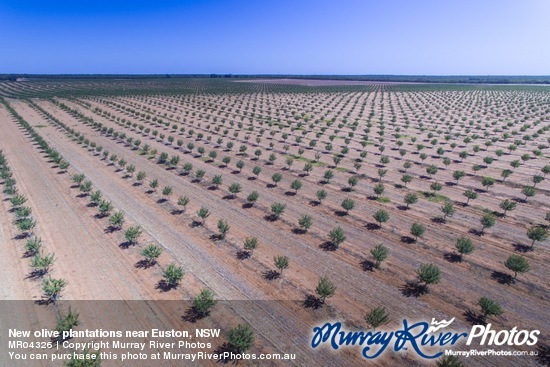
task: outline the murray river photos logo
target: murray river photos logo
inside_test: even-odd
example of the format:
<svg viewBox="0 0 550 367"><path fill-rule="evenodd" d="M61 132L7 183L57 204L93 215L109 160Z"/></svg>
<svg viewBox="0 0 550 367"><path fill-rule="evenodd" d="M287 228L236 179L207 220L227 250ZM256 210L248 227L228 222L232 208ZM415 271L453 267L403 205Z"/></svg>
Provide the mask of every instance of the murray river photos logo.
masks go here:
<svg viewBox="0 0 550 367"><path fill-rule="evenodd" d="M433 318L431 324L424 321L411 323L404 318L401 328L391 331L366 331L362 330L356 331L345 330L340 322L328 322L321 326L314 327L311 343L311 347L315 349L323 344L327 344L335 350L348 346L357 346L362 347L361 353L364 358L371 359L379 357L388 349L398 352L402 350L414 351L419 356L426 359L438 358L444 354L444 347L452 346L463 341L469 346L474 342L481 346L520 346L524 345L531 346L535 345L538 340L539 330L518 330L516 326L510 330L504 330L496 331L491 328L491 324L483 325L474 325L469 332L458 332L446 330L453 322L455 318L448 320L437 321Z"/></svg>

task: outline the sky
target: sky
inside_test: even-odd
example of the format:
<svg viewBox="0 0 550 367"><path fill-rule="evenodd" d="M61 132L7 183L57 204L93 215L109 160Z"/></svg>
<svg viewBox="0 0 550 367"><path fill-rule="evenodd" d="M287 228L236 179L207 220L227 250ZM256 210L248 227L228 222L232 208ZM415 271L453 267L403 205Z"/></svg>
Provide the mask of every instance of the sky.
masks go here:
<svg viewBox="0 0 550 367"><path fill-rule="evenodd" d="M374 75L550 75L550 0L279 0L273 1L265 0L147 0L0 0L0 73L61 74L231 74Z"/></svg>

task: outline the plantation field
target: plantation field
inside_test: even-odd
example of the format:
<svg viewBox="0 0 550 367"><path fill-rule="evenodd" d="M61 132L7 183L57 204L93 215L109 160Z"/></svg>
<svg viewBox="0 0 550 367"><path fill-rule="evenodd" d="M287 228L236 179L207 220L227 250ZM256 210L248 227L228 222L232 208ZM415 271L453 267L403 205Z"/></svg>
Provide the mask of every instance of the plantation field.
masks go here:
<svg viewBox="0 0 550 367"><path fill-rule="evenodd" d="M57 320L51 306L66 300L117 300L148 317L137 321L131 312L109 316L120 326L178 325L221 329L223 334L239 324L249 324L256 339L250 350L256 353L296 353L298 358L289 365L364 365L359 349L334 350L310 348L312 327L337 319L354 328L369 328L364 315L381 306L389 314L388 328L407 320L455 319L454 328L464 328L486 320L496 329L541 329L538 358L469 357L467 365L506 366L538 366L548 357L550 283L548 279L550 256L548 230L550 215L550 88L541 86L466 86L362 82L262 80L258 81L160 80L50 80L0 83L0 144L2 163L0 223L0 264L3 274L0 300L39 300L25 309L30 329L51 328ZM209 290L218 302L207 315L190 319L180 300L192 301L202 290ZM426 365L410 353L392 353L368 363L377 366ZM79 309L81 325L91 328L111 328L90 304ZM501 315L484 315L478 303L483 296L501 305ZM58 294L47 294L42 283L50 277L67 281ZM46 267L38 261L47 254L54 254L54 262ZM41 251L30 251L28 243L41 238ZM183 277L170 278L170 270L182 268ZM136 300L166 301L136 307ZM420 270L427 265L438 275L430 277Z"/></svg>

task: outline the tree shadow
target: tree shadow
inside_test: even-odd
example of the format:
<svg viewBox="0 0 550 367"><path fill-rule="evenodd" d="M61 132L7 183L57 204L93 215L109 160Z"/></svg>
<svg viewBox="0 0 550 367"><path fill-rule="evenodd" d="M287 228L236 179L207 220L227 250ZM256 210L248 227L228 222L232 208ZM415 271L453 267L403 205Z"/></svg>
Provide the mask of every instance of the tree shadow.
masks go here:
<svg viewBox="0 0 550 367"><path fill-rule="evenodd" d="M182 321L192 323L196 323L197 321L202 319L206 317L210 314L210 312L202 313L198 312L198 311L195 306L190 306L187 310L185 314L181 317Z"/></svg>
<svg viewBox="0 0 550 367"><path fill-rule="evenodd" d="M537 346L536 350L538 353L537 357L536 355L536 360L542 365L546 366L550 366L550 346L545 344L541 344Z"/></svg>
<svg viewBox="0 0 550 367"><path fill-rule="evenodd" d="M370 222L368 223L367 223L365 227L369 230L372 231L377 230L381 228L381 226L376 223Z"/></svg>
<svg viewBox="0 0 550 367"><path fill-rule="evenodd" d="M474 311L470 309L467 309L463 314L464 318L465 317L466 321L472 325L486 325L486 321L483 315L479 314Z"/></svg>
<svg viewBox="0 0 550 367"><path fill-rule="evenodd" d="M406 211L410 209L410 208L404 205L399 205L398 204L397 209L401 211Z"/></svg>
<svg viewBox="0 0 550 367"><path fill-rule="evenodd" d="M19 240L24 239L28 237L29 237L29 233L25 231L26 232L23 232L15 236L14 237L15 240Z"/></svg>
<svg viewBox="0 0 550 367"><path fill-rule="evenodd" d="M508 285L515 283L515 279L509 274L503 272L497 271L493 271L491 275L491 278L497 281L499 284Z"/></svg>
<svg viewBox="0 0 550 367"><path fill-rule="evenodd" d="M113 233L113 232L121 230L121 227L109 225L104 231L104 233L109 234Z"/></svg>
<svg viewBox="0 0 550 367"><path fill-rule="evenodd" d="M280 272L278 272L274 270L267 270L269 271L265 271L263 274L264 279L269 280L274 280L280 278L281 275Z"/></svg>
<svg viewBox="0 0 550 367"><path fill-rule="evenodd" d="M239 361L239 359L232 359L231 356L236 356L240 355L239 353L235 353L235 352L228 343L224 343L215 350L214 353L219 357L217 361L219 362L217 363L227 364L231 362L233 363L231 364L237 365Z"/></svg>
<svg viewBox="0 0 550 367"><path fill-rule="evenodd" d="M413 238L409 236L402 236L401 238L401 242L405 243L406 244L412 244L416 242L417 241Z"/></svg>
<svg viewBox="0 0 550 367"><path fill-rule="evenodd" d="M156 260L155 262L152 262L146 259L142 259L135 263L134 267L140 269L148 269L156 264Z"/></svg>
<svg viewBox="0 0 550 367"><path fill-rule="evenodd" d="M25 251L23 254L22 258L30 258L36 255L36 253L39 253L37 252L33 253L28 251Z"/></svg>
<svg viewBox="0 0 550 367"><path fill-rule="evenodd" d="M37 300L34 302L36 305L43 306L47 306L53 303L54 303L54 301L49 299L49 298L44 297L44 298Z"/></svg>
<svg viewBox="0 0 550 367"><path fill-rule="evenodd" d="M180 209L175 209L171 211L170 214L173 215L179 215L183 213L184 211Z"/></svg>
<svg viewBox="0 0 550 367"><path fill-rule="evenodd" d="M311 200L309 203L309 205L313 206L315 207L320 205L321 203L319 201L315 200Z"/></svg>
<svg viewBox="0 0 550 367"><path fill-rule="evenodd" d="M190 225L191 228L201 227L202 226L202 222L195 220L193 220Z"/></svg>
<svg viewBox="0 0 550 367"><path fill-rule="evenodd" d="M254 204L249 202L245 203L243 203L241 207L244 209L248 209L253 207Z"/></svg>
<svg viewBox="0 0 550 367"><path fill-rule="evenodd" d="M469 233L474 235L480 237L483 235L483 232L479 230L473 228L468 231Z"/></svg>
<svg viewBox="0 0 550 367"><path fill-rule="evenodd" d="M300 228L295 227L295 228L292 229L292 231L294 234L298 234L298 235L307 233L307 230Z"/></svg>
<svg viewBox="0 0 550 367"><path fill-rule="evenodd" d="M440 216L435 217L431 218L431 220L433 223L440 224L444 224L446 223L446 219Z"/></svg>
<svg viewBox="0 0 550 367"><path fill-rule="evenodd" d="M165 198L159 198L157 201L158 205L159 204L166 202L168 200Z"/></svg>
<svg viewBox="0 0 550 367"><path fill-rule="evenodd" d="M251 253L250 251L243 250L239 250L236 255L236 258L239 260L244 260L250 258L252 254Z"/></svg>
<svg viewBox="0 0 550 367"><path fill-rule="evenodd" d="M155 287L155 289L159 290L161 292L167 292L173 289L177 288L177 286L174 286L168 283L163 279L161 280L159 280Z"/></svg>
<svg viewBox="0 0 550 367"><path fill-rule="evenodd" d="M131 245L132 247L132 242L129 241L125 241L119 244L119 248L124 249L128 249Z"/></svg>
<svg viewBox="0 0 550 367"><path fill-rule="evenodd" d="M269 214L264 216L264 219L269 222L274 222L278 220L278 217L273 214Z"/></svg>
<svg viewBox="0 0 550 367"><path fill-rule="evenodd" d="M452 252L446 252L443 257L444 257L444 259L451 263L458 263L462 262L462 256L459 254Z"/></svg>
<svg viewBox="0 0 550 367"><path fill-rule="evenodd" d="M334 214L339 217L343 217L348 215L348 212L346 211L341 210L337 210L333 212L335 213Z"/></svg>
<svg viewBox="0 0 550 367"><path fill-rule="evenodd" d="M373 261L366 259L360 263L360 265L362 270L364 271L368 271L372 272L376 269L376 265Z"/></svg>
<svg viewBox="0 0 550 367"><path fill-rule="evenodd" d="M286 196L296 196L296 192L292 191L287 191L283 194Z"/></svg>
<svg viewBox="0 0 550 367"><path fill-rule="evenodd" d="M37 280L42 278L47 274L48 270L40 269L36 269L31 271L30 271L25 278L27 280Z"/></svg>
<svg viewBox="0 0 550 367"><path fill-rule="evenodd" d="M213 234L211 235L210 235L209 239L214 242L216 242L220 241L224 239L223 235L219 234Z"/></svg>
<svg viewBox="0 0 550 367"><path fill-rule="evenodd" d="M333 252L337 250L338 248L339 247L330 241L327 241L323 243L318 247L325 251L329 252Z"/></svg>
<svg viewBox="0 0 550 367"><path fill-rule="evenodd" d="M533 251L532 247L519 243L513 243L512 246L514 247L514 251L522 253L525 253Z"/></svg>
<svg viewBox="0 0 550 367"><path fill-rule="evenodd" d="M415 298L428 293L429 291L427 286L417 281L407 281L400 289L403 295L407 297L415 297Z"/></svg>
<svg viewBox="0 0 550 367"><path fill-rule="evenodd" d="M310 294L306 296L306 298L303 303L303 307L306 308L310 308L315 310L320 308L324 305L321 299L311 294Z"/></svg>

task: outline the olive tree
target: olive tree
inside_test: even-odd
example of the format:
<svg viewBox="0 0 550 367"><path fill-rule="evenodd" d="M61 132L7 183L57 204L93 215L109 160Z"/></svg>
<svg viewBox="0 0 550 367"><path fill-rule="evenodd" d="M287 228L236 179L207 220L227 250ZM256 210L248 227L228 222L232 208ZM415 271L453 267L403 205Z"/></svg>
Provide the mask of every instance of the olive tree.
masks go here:
<svg viewBox="0 0 550 367"><path fill-rule="evenodd" d="M375 260L375 265L374 263L375 268L379 269L382 263L382 262L386 260L389 254L389 249L382 244L379 244L369 251Z"/></svg>
<svg viewBox="0 0 550 367"><path fill-rule="evenodd" d="M61 293L68 283L67 281L61 278L60 279L56 279L50 277L43 279L42 285L42 289L46 298L47 302L56 302L60 297Z"/></svg>
<svg viewBox="0 0 550 367"><path fill-rule="evenodd" d="M422 224L414 222L411 226L410 232L414 237L416 242L418 239L418 237L420 237L424 234L425 230L425 228Z"/></svg>
<svg viewBox="0 0 550 367"><path fill-rule="evenodd" d="M203 206L197 211L197 215L201 220L199 223L202 225L204 225L205 219L209 217L210 213L209 209Z"/></svg>
<svg viewBox="0 0 550 367"><path fill-rule="evenodd" d="M489 213L488 214L484 214L480 219L480 222L482 226L482 230L481 230L480 234L483 235L486 228L490 228L494 226L496 222L496 219L494 215Z"/></svg>
<svg viewBox="0 0 550 367"><path fill-rule="evenodd" d="M109 217L109 222L111 226L115 229L119 230L121 229L124 222L125 220L123 211L119 211L114 213Z"/></svg>
<svg viewBox="0 0 550 367"><path fill-rule="evenodd" d="M252 255L253 251L258 247L258 239L255 237L247 237L244 242L244 249Z"/></svg>
<svg viewBox="0 0 550 367"><path fill-rule="evenodd" d="M373 309L372 309L366 314L365 319L366 323L375 330L378 327L388 323L390 320L389 316L385 309L385 307L377 307Z"/></svg>
<svg viewBox="0 0 550 367"><path fill-rule="evenodd" d="M532 240L531 246L531 250L534 246L535 242L541 242L547 239L548 235L548 230L546 227L538 225L533 225L527 230L527 234L528 238Z"/></svg>
<svg viewBox="0 0 550 367"><path fill-rule="evenodd" d="M244 353L252 347L254 342L254 335L252 330L250 326L246 324L239 324L228 332L228 345L232 352L236 354L240 354Z"/></svg>
<svg viewBox="0 0 550 367"><path fill-rule="evenodd" d="M329 241L332 247L336 249L345 241L346 237L342 228L338 226L331 231L329 233Z"/></svg>
<svg viewBox="0 0 550 367"><path fill-rule="evenodd" d="M271 205L271 210L272 216L275 220L279 219L285 210L286 206L286 204L282 203L275 203Z"/></svg>
<svg viewBox="0 0 550 367"><path fill-rule="evenodd" d="M478 302L479 307L480 306L482 314L483 321L487 321L485 320L490 316L498 316L502 314L503 312L501 306L496 302L490 299L485 297L481 297Z"/></svg>
<svg viewBox="0 0 550 367"><path fill-rule="evenodd" d="M390 218L390 216L388 212L382 209L380 209L374 213L373 217L375 220L379 225L381 227L383 223L387 222Z"/></svg>
<svg viewBox="0 0 550 367"><path fill-rule="evenodd" d="M132 245L137 244L137 242L138 238L142 235L142 231L140 227L139 226L135 226L133 227L129 227L125 232L125 239L127 240L128 244Z"/></svg>
<svg viewBox="0 0 550 367"><path fill-rule="evenodd" d="M500 203L499 206L504 212L503 215L506 216L506 213L515 209L516 208L516 204L515 202L511 200L506 199Z"/></svg>
<svg viewBox="0 0 550 367"><path fill-rule="evenodd" d="M289 259L287 256L277 255L274 258L274 263L276 267L280 272L280 276L281 274L282 276L284 269L288 268L289 264Z"/></svg>
<svg viewBox="0 0 550 367"><path fill-rule="evenodd" d="M162 275L168 287L174 288L178 286L180 282L184 275L184 271L182 267L178 266L174 263L170 263L164 270Z"/></svg>
<svg viewBox="0 0 550 367"><path fill-rule="evenodd" d="M230 229L230 227L227 221L220 219L217 224L217 226L219 233L219 238L221 239L225 238L226 235Z"/></svg>
<svg viewBox="0 0 550 367"><path fill-rule="evenodd" d="M331 297L335 294L336 288L332 282L326 277L321 277L317 285L316 290L317 295L320 297L322 303L325 303L326 299Z"/></svg>
<svg viewBox="0 0 550 367"><path fill-rule="evenodd" d="M162 254L162 250L163 251L161 247L155 244L151 243L143 248L140 253L145 259L146 262L148 266L152 266L156 263L158 258Z"/></svg>
<svg viewBox="0 0 550 367"><path fill-rule="evenodd" d="M455 247L456 249L460 255L460 261L462 261L463 257L463 255L465 255L469 254L473 252L474 248L472 241L468 238L464 236L460 236L462 237L458 238Z"/></svg>
<svg viewBox="0 0 550 367"><path fill-rule="evenodd" d="M518 273L524 273L530 270L529 262L528 261L525 257L517 255L510 255L506 261L505 263L505 267L514 272L514 279L516 279Z"/></svg>
<svg viewBox="0 0 550 367"><path fill-rule="evenodd" d="M301 216L298 221L298 224L300 228L304 233L307 232L312 225L313 223L312 217L310 215L306 214L302 216Z"/></svg>
<svg viewBox="0 0 550 367"><path fill-rule="evenodd" d="M428 288L428 285L432 284L436 284L440 281L441 273L440 269L436 265L430 264L423 264L418 268L416 272L420 281L424 283L424 287Z"/></svg>
<svg viewBox="0 0 550 367"><path fill-rule="evenodd" d="M217 301L215 300L213 292L208 289L202 289L200 293L193 299L193 309L199 317L203 318L210 314L210 309L217 304Z"/></svg>

